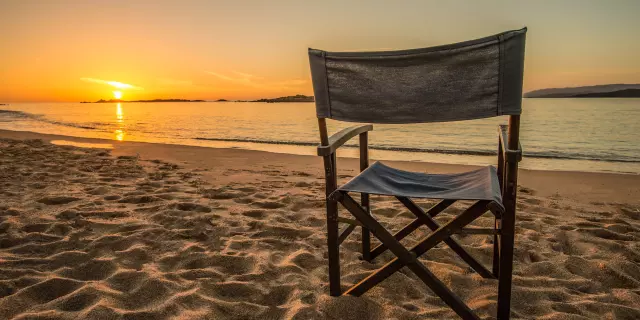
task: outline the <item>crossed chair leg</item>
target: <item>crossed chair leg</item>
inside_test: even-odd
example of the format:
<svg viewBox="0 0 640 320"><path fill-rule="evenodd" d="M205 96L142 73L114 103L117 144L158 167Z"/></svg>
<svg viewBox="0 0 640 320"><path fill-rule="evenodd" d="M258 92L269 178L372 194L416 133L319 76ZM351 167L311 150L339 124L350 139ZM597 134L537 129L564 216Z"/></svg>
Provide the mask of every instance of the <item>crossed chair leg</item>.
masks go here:
<svg viewBox="0 0 640 320"><path fill-rule="evenodd" d="M478 201L445 225L441 226L432 218L455 202L455 200L444 200L425 212L408 197L396 197L416 216L415 220L393 235L371 216L364 208L345 192L334 192L329 202L334 202L334 206L328 208L336 210L334 215L328 210L328 220L329 234L329 264L330 292L332 296L347 295L360 296L405 266L413 272L437 295L463 319L478 319L474 312L438 279L417 258L441 242L445 243L479 274L485 278L499 278L498 311L498 318L506 320L509 316L509 301L502 301L505 292L508 288L506 299L510 299L511 273L500 275L500 265L511 271L513 236L505 239L499 235L501 230L487 229L467 229L468 233L479 234L492 233L498 242L509 240L512 242L504 247L511 247L510 254L500 254L501 245L495 244L493 273L464 250L458 242L450 236L466 230L462 229L485 213L490 201ZM369 231L380 240L381 244L363 256L370 261L388 249L395 254L395 258L341 294L338 247L353 229L349 226L342 235L338 235L337 224L337 202L339 202L358 220L358 224ZM405 248L400 241L423 224L434 231L410 249ZM331 239L332 233L335 239Z"/></svg>

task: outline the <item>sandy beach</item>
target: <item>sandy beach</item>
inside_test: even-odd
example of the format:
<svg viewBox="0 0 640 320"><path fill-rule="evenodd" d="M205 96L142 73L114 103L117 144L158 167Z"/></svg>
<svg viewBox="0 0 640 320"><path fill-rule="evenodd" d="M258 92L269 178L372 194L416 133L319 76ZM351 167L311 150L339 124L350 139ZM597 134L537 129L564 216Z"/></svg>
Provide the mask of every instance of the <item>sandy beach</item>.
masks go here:
<svg viewBox="0 0 640 320"><path fill-rule="evenodd" d="M92 139L0 130L0 319L431 319L456 319L456 315L408 270L400 271L362 297L331 298L328 294L322 164L322 158L235 149L223 149ZM640 175L520 170L513 287L512 316L525 319L640 319ZM438 246L420 259L483 318L494 318L497 281L482 279L445 246ZM359 232L354 232L341 247L343 287L350 286L393 257L388 252L371 264L359 260ZM413 219L393 198L372 197L373 215L395 231ZM457 236L466 249L485 264L490 265L492 244L489 236ZM428 163L384 161L398 168L431 173L465 171L471 167ZM339 159L340 182L344 182L357 174L358 159ZM465 208L464 202L446 210L437 220L446 221ZM491 227L493 221L488 215L476 222L477 226ZM406 244L428 234L425 227L406 240ZM91 144L93 148L59 145L64 144ZM436 201L419 201L425 208Z"/></svg>

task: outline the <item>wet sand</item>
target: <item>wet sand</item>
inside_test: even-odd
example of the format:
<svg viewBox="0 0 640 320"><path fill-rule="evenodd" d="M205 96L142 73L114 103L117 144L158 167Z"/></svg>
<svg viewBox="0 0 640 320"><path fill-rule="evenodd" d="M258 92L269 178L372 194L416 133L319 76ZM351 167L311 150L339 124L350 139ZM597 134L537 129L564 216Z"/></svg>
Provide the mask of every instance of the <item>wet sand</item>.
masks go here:
<svg viewBox="0 0 640 320"><path fill-rule="evenodd" d="M455 314L407 269L397 273L360 298L328 296L322 169L321 158L234 149L221 149L79 138L0 130L0 319L60 318L65 319L395 319L456 318ZM640 319L640 176L598 173L560 172L520 170L520 180L512 310L514 318L559 319ZM486 280L474 273L445 246L439 246L421 258L425 265L485 319L495 314L496 280ZM393 257L387 252L371 264L359 260L359 232L354 232L341 247L343 287L350 286ZM374 216L395 231L405 225L413 218L398 202L386 197L372 197ZM457 236L467 250L489 266L493 239L487 236ZM384 161L399 168L433 173L465 171L469 166ZM344 182L357 173L357 159L339 159L340 181ZM113 149L85 148L49 144L53 140L92 144ZM445 211L437 220L446 221L465 208L462 202ZM486 228L494 223L488 214L475 224ZM407 243L429 234L422 228ZM435 201L426 200L418 202L427 207Z"/></svg>

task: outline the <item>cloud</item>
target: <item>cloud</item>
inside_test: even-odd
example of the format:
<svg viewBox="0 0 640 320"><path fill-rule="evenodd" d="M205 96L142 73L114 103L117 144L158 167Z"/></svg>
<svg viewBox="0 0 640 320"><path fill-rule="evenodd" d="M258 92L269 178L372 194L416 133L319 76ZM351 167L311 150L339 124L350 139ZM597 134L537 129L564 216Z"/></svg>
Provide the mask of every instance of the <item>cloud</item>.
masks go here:
<svg viewBox="0 0 640 320"><path fill-rule="evenodd" d="M293 79L277 81L264 81L262 77L236 71L232 71L233 75L234 74L238 76L231 76L215 72L209 71L204 71L207 73L213 75L222 80L229 82L247 86L257 88L286 88L298 86L305 84L307 80Z"/></svg>
<svg viewBox="0 0 640 320"><path fill-rule="evenodd" d="M234 73L242 77L242 78L251 79L262 79L262 77L260 77L253 75L236 71L231 71Z"/></svg>
<svg viewBox="0 0 640 320"><path fill-rule="evenodd" d="M223 80L231 82L240 83L251 83L250 78L246 77L242 77L238 78L232 77L218 73L210 71L204 71L207 73L215 76Z"/></svg>
<svg viewBox="0 0 640 320"><path fill-rule="evenodd" d="M144 89L144 88L128 84L115 81L111 81L92 78L81 78L80 80L87 82L95 83L112 86L113 87L119 89L145 90Z"/></svg>

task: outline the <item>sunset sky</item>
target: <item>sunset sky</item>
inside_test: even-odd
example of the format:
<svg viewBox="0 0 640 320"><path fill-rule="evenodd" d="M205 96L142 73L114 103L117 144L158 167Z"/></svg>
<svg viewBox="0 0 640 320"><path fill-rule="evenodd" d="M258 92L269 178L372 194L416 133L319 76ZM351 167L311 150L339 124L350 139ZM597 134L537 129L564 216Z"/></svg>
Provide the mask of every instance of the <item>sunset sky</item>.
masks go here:
<svg viewBox="0 0 640 320"><path fill-rule="evenodd" d="M340 1L159 1L110 1L0 0L0 102L77 101L114 98L113 91L120 91L126 100L160 98L212 99L249 99L296 94L312 94L306 48L311 47L334 51L383 50L423 47L461 41L528 26L525 80L525 91L543 88L615 83L640 83L640 42L637 34L640 29L640 1L629 0L595 1Z"/></svg>

